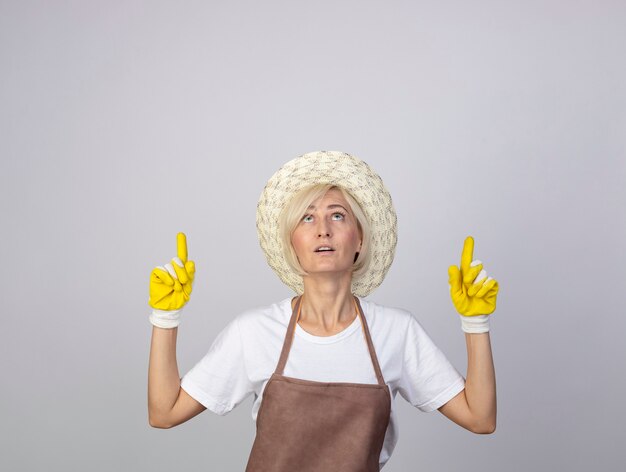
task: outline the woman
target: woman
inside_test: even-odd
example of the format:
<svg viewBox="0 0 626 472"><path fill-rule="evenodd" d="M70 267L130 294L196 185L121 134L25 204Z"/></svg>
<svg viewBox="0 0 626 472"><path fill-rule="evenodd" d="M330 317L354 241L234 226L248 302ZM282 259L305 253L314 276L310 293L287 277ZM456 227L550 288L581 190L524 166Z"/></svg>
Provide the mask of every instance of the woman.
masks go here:
<svg viewBox="0 0 626 472"><path fill-rule="evenodd" d="M176 333L181 309L189 298L195 267L188 259L184 235L178 234L178 257L164 267L156 268L151 275L150 298L153 328L149 375L149 414L152 427L168 428L180 424L207 408L218 414L226 414L252 392L255 396L252 415L256 421L257 433L246 471L378 471L387 462L399 437L392 401L398 391L406 400L423 411L438 410L462 427L477 433L493 433L496 420L495 378L488 331L488 315L494 311L498 284L484 272L480 261L473 261L473 238L466 238L460 267L449 267L450 296L460 314L468 351L467 380L455 370L408 311L377 305L363 298L381 283L393 259L396 242L396 217L390 197L378 175L356 157L336 152L308 153L285 164L268 182L257 206L257 226L261 246L273 271L300 296L238 315L218 336L207 355L180 381L175 354Z"/></svg>

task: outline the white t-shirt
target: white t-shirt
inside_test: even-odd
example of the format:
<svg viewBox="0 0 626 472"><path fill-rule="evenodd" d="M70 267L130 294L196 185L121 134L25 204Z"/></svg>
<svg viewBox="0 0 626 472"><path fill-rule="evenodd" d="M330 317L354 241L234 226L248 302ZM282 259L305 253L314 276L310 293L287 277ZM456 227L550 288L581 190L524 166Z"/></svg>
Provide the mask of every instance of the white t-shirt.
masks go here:
<svg viewBox="0 0 626 472"><path fill-rule="evenodd" d="M214 341L209 351L182 379L181 386L193 398L218 415L225 415L253 392L255 396L251 416L255 422L265 386L277 366L289 321L292 314L291 299L287 298L276 304L244 312L229 323ZM398 392L410 404L425 412L436 410L464 389L464 379L435 345L416 319L406 310L381 306L359 298L385 382L390 389L392 401L391 416L380 457L380 468L388 461L398 440L398 425L394 410L395 396ZM326 337L313 336L298 325L284 372L286 376L322 382L378 383L358 315L352 324L338 334Z"/></svg>

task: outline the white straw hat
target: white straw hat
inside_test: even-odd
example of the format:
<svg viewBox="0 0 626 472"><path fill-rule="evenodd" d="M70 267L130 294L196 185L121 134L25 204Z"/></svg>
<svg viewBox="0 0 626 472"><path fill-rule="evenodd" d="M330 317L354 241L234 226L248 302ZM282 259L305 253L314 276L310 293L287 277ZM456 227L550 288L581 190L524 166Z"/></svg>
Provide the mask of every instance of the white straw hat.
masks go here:
<svg viewBox="0 0 626 472"><path fill-rule="evenodd" d="M317 184L331 184L339 186L348 191L359 203L368 219L371 226L371 262L366 272L352 280L352 291L356 296L364 297L381 284L393 260L397 239L397 219L390 195L384 186L381 178L363 161L346 153L333 151L319 151L305 154L284 164L268 181L260 197L257 207L257 230L260 244L270 266L285 284L299 294L303 293L304 287L302 277L287 263L283 252L279 227L279 216L286 205L296 193L305 187Z"/></svg>

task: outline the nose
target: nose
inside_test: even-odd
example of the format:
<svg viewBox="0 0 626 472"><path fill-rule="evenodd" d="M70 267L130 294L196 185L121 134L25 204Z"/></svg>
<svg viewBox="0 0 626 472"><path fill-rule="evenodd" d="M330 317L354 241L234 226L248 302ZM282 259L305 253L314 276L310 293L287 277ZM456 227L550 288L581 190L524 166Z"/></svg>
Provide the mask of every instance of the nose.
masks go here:
<svg viewBox="0 0 626 472"><path fill-rule="evenodd" d="M317 232L318 230L318 238L325 237L330 237L330 230L326 221L321 221L318 225Z"/></svg>

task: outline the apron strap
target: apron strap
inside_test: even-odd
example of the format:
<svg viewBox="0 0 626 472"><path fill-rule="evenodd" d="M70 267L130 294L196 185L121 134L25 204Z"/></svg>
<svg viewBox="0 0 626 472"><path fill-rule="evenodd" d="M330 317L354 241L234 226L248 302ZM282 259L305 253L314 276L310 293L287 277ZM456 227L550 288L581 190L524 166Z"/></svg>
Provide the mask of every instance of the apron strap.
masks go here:
<svg viewBox="0 0 626 472"><path fill-rule="evenodd" d="M294 307L286 333L281 353L275 373L279 375L283 375L284 370L286 363L293 341L297 321L300 315L302 296L299 296ZM368 327L367 322L358 298L354 295L354 302L357 312L361 319L361 325L366 341L379 386L385 386L384 378L380 367Z"/></svg>
<svg viewBox="0 0 626 472"><path fill-rule="evenodd" d="M385 386L384 378L380 367L370 334L367 322L365 318L364 314L359 301L357 297L354 297L355 304L358 308L358 312L361 317L362 328L364 332L373 365L379 385Z"/></svg>
<svg viewBox="0 0 626 472"><path fill-rule="evenodd" d="M280 357L275 373L279 375L283 375L284 370L288 356L293 340L295 333L295 326L300 313L302 296L300 295L298 298L294 307L286 333Z"/></svg>

